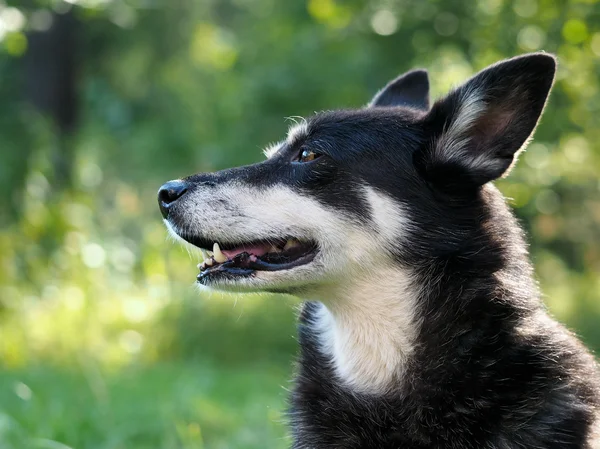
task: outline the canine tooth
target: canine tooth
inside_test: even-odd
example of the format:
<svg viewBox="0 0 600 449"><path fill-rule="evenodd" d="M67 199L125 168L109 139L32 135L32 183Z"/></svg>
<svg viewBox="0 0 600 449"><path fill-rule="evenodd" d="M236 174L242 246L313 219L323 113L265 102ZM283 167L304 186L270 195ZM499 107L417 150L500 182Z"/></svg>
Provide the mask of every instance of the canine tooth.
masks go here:
<svg viewBox="0 0 600 449"><path fill-rule="evenodd" d="M204 261L204 265L208 266L212 266L213 264L213 260L214 259L210 258Z"/></svg>
<svg viewBox="0 0 600 449"><path fill-rule="evenodd" d="M227 261L227 257L223 254L219 247L218 243L215 242L213 248L214 256L213 256L215 261L219 263L222 263Z"/></svg>
<svg viewBox="0 0 600 449"><path fill-rule="evenodd" d="M289 239L286 243L283 249L286 250L288 250L297 246L299 246L300 243L297 240L293 239Z"/></svg>

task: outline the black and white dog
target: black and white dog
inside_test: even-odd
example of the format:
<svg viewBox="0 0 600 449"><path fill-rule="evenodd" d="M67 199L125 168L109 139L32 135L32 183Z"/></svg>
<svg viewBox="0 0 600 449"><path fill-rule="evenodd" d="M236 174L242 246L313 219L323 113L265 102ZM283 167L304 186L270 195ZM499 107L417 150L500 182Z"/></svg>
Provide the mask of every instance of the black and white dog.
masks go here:
<svg viewBox="0 0 600 449"><path fill-rule="evenodd" d="M540 299L520 227L492 181L508 173L520 150L525 147L540 117L553 82L556 64L554 57L540 52L506 60L487 68L429 107L427 72L414 70L389 83L364 109L321 112L290 129L286 139L266 149L266 161L249 166L192 176L165 184L158 193L159 205L171 233L202 250L206 256L197 279L200 285L221 290L284 292L307 299L299 318L300 355L290 414L295 448L502 449L590 449L600 447L600 383L595 360L571 333L549 316Z"/></svg>

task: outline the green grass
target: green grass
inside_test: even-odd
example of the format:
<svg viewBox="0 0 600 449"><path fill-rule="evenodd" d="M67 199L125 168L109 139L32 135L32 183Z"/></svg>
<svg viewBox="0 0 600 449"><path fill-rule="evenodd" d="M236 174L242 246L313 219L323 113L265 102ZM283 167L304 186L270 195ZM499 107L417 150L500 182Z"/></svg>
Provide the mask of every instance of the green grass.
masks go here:
<svg viewBox="0 0 600 449"><path fill-rule="evenodd" d="M111 284L120 278L98 271L73 269L62 282L57 276L36 292L26 280L0 287L0 298L6 306L0 313L0 449L183 449L242 448L272 449L289 447L284 416L293 356L297 348L295 338L295 302L283 297L247 295L242 302L237 296L204 293L200 295L186 284L195 267L186 256L175 260L174 265L181 263L182 282L170 284L160 275L138 284L130 283L120 290Z"/></svg>
<svg viewBox="0 0 600 449"><path fill-rule="evenodd" d="M146 367L131 367L112 373L101 372L93 363L81 363L81 369L68 372L43 366L0 372L0 448L5 449L147 449L254 448L266 449L288 447L283 413L285 409L290 365L286 363L263 364L259 366L229 367L198 363L162 363Z"/></svg>

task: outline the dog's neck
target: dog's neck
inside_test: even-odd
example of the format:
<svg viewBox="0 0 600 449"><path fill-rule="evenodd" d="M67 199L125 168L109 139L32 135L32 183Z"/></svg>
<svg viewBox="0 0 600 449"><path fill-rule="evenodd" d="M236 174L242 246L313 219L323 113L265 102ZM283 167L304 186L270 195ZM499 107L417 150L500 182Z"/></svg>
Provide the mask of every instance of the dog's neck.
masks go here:
<svg viewBox="0 0 600 449"><path fill-rule="evenodd" d="M368 393L383 393L391 386L401 382L404 369L407 361L413 351L418 331L418 324L416 316L416 293L409 274L398 268L382 268L359 275L346 282L327 289L319 294L320 308L314 319L314 330L317 332L321 351L331 362L340 381L356 391Z"/></svg>

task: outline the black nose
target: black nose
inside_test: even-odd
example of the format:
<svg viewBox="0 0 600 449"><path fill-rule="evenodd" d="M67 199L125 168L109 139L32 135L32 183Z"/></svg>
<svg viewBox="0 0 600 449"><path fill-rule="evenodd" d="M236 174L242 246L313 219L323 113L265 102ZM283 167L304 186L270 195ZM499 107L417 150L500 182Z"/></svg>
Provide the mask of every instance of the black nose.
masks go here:
<svg viewBox="0 0 600 449"><path fill-rule="evenodd" d="M169 211L169 207L186 192L188 188L187 184L183 181L179 180L173 180L166 183L159 189L158 194L158 199L159 207L164 218L167 218Z"/></svg>

